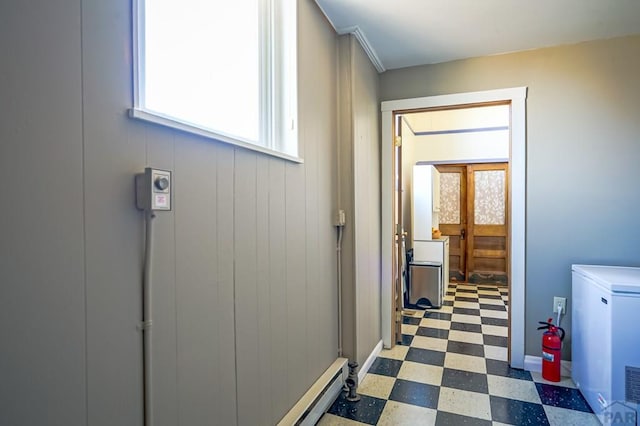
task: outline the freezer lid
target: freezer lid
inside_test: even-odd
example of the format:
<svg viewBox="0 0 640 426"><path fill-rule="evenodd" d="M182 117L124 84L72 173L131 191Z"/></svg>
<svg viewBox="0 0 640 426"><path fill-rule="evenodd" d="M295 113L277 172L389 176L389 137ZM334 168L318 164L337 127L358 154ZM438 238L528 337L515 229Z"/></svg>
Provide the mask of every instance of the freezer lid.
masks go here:
<svg viewBox="0 0 640 426"><path fill-rule="evenodd" d="M444 240L415 240L413 244L413 257L414 261L438 261L442 262L443 258L444 248Z"/></svg>
<svg viewBox="0 0 640 426"><path fill-rule="evenodd" d="M597 282L599 285L612 292L640 293L640 268L636 267L607 266L603 265L574 265L572 267L572 271L588 277Z"/></svg>

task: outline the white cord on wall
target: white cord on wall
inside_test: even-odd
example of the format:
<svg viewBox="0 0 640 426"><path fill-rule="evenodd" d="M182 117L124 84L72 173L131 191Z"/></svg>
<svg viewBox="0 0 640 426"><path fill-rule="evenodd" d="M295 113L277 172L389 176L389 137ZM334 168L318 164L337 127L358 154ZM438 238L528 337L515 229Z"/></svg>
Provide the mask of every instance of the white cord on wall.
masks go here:
<svg viewBox="0 0 640 426"><path fill-rule="evenodd" d="M152 386L152 283L151 270L152 272L153 222L156 213L152 210L147 210L145 213L145 245L143 279L143 317L142 330L143 334L144 380L144 426L153 426L153 409Z"/></svg>

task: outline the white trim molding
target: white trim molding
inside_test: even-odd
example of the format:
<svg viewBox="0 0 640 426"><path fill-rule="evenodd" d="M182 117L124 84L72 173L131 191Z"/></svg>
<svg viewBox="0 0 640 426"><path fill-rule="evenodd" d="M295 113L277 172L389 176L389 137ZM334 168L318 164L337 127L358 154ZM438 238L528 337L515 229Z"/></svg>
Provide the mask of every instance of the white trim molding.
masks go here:
<svg viewBox="0 0 640 426"><path fill-rule="evenodd" d="M542 358L538 356L525 355L524 364L524 370L540 373L542 372ZM571 377L572 366L571 361L561 360L561 377Z"/></svg>
<svg viewBox="0 0 640 426"><path fill-rule="evenodd" d="M308 425L314 425L338 396L341 391L348 374L348 370L347 366L348 362L348 358L337 358L332 364L316 381L281 420L278 422L278 426L287 426L295 424Z"/></svg>
<svg viewBox="0 0 640 426"><path fill-rule="evenodd" d="M386 69L381 61L378 56L375 50L368 40L364 32L357 26L353 26L342 29L338 29L337 32L339 34L353 34L360 44L374 66L378 72L378 73L382 73L386 71Z"/></svg>
<svg viewBox="0 0 640 426"><path fill-rule="evenodd" d="M152 112L137 108L132 108L128 110L129 112L129 117L140 120L164 126L209 139L233 145L279 158L295 163L303 164L304 160L299 157L248 142L242 141L239 137L228 136L218 132L199 126L157 113Z"/></svg>
<svg viewBox="0 0 640 426"><path fill-rule="evenodd" d="M380 340L376 346L375 346L370 354L358 371L358 380L361 384L371 366L381 351L383 346L382 340Z"/></svg>
<svg viewBox="0 0 640 426"><path fill-rule="evenodd" d="M338 28L327 13L320 2L316 0L315 3L322 12L337 34L341 35L348 34L353 34L359 42L372 63L378 72L378 73L382 73L386 71L386 69L378 56L376 51L368 40L366 36L359 26L353 26L341 28Z"/></svg>
<svg viewBox="0 0 640 426"><path fill-rule="evenodd" d="M525 352L525 236L526 192L526 87L516 87L503 89L386 101L381 103L382 119L381 169L382 217L381 258L382 272L381 294L382 312L382 334L385 347L391 346L392 270L392 255L394 230L393 217L393 145L392 122L394 112L406 111L436 107L457 106L503 101L511 103L511 133L509 162L510 184L509 196L510 204L510 276L511 280L510 307L510 365L515 368L524 368Z"/></svg>

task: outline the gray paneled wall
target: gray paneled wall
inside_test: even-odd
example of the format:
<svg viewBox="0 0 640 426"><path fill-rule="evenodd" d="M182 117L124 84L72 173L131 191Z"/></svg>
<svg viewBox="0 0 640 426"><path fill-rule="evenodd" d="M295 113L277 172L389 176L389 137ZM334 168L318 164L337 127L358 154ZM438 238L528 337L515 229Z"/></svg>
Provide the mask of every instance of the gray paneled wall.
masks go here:
<svg viewBox="0 0 640 426"><path fill-rule="evenodd" d="M346 223L343 230L342 253L342 343L343 356L352 360L357 359L356 318L358 306L356 302L355 231L354 164L352 84L353 75L352 54L352 41L350 35L344 35L338 38L338 115L339 119L338 154L337 159L339 180L337 189L338 195L338 208L345 211Z"/></svg>
<svg viewBox="0 0 640 426"><path fill-rule="evenodd" d="M339 38L339 95L340 119L339 190L340 208L345 210L347 220L343 248L343 286L344 354L351 359L356 359L361 366L381 339L380 271L380 222L381 218L380 201L380 151L378 74L354 36L346 35Z"/></svg>
<svg viewBox="0 0 640 426"><path fill-rule="evenodd" d="M337 66L336 35L313 2L299 1L300 150L306 162L300 165L129 119L125 114L131 103L131 1L43 0L32 2L3 2L0 9L0 165L4 185L0 223L0 419L1 425L142 425L142 338L136 327L141 318L143 216L134 208L133 176L147 165L174 170L174 211L159 213L155 219L154 274L154 395L156 425L272 424L279 420L337 356L337 309L334 211L336 207Z"/></svg>
<svg viewBox="0 0 640 426"><path fill-rule="evenodd" d="M0 2L0 176L2 183L0 206L0 424L5 425L67 425L82 424L86 417L86 332L84 240L82 119L80 9L77 3L52 0L35 5L30 2Z"/></svg>
<svg viewBox="0 0 640 426"><path fill-rule="evenodd" d="M352 84L354 164L355 216L356 233L355 238L357 308L356 332L358 343L358 359L360 363L364 362L381 339L381 264L381 212L380 199L381 195L380 174L380 105L378 88L379 82L379 75L355 37L351 36L354 78Z"/></svg>
<svg viewBox="0 0 640 426"><path fill-rule="evenodd" d="M636 219L640 204L640 168L636 165L639 157L640 113L640 35L566 46L389 71L381 76L382 99L387 100L521 86L528 86L527 107L526 292L526 354L540 356L540 332L536 330L537 322L551 316L553 296L571 297L570 264L575 263L595 263L639 266L640 262L638 243L640 232ZM567 315L561 324L569 331L563 350L563 359L569 359L571 343L571 316Z"/></svg>

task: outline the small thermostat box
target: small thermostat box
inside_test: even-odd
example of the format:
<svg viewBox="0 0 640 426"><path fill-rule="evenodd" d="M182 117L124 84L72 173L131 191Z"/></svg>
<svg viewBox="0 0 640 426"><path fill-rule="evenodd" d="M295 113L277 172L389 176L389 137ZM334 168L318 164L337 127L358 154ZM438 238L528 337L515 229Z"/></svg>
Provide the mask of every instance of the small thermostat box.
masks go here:
<svg viewBox="0 0 640 426"><path fill-rule="evenodd" d="M144 173L136 175L136 205L139 210L162 210L166 211L171 210L172 177L170 171L150 168L145 168Z"/></svg>

